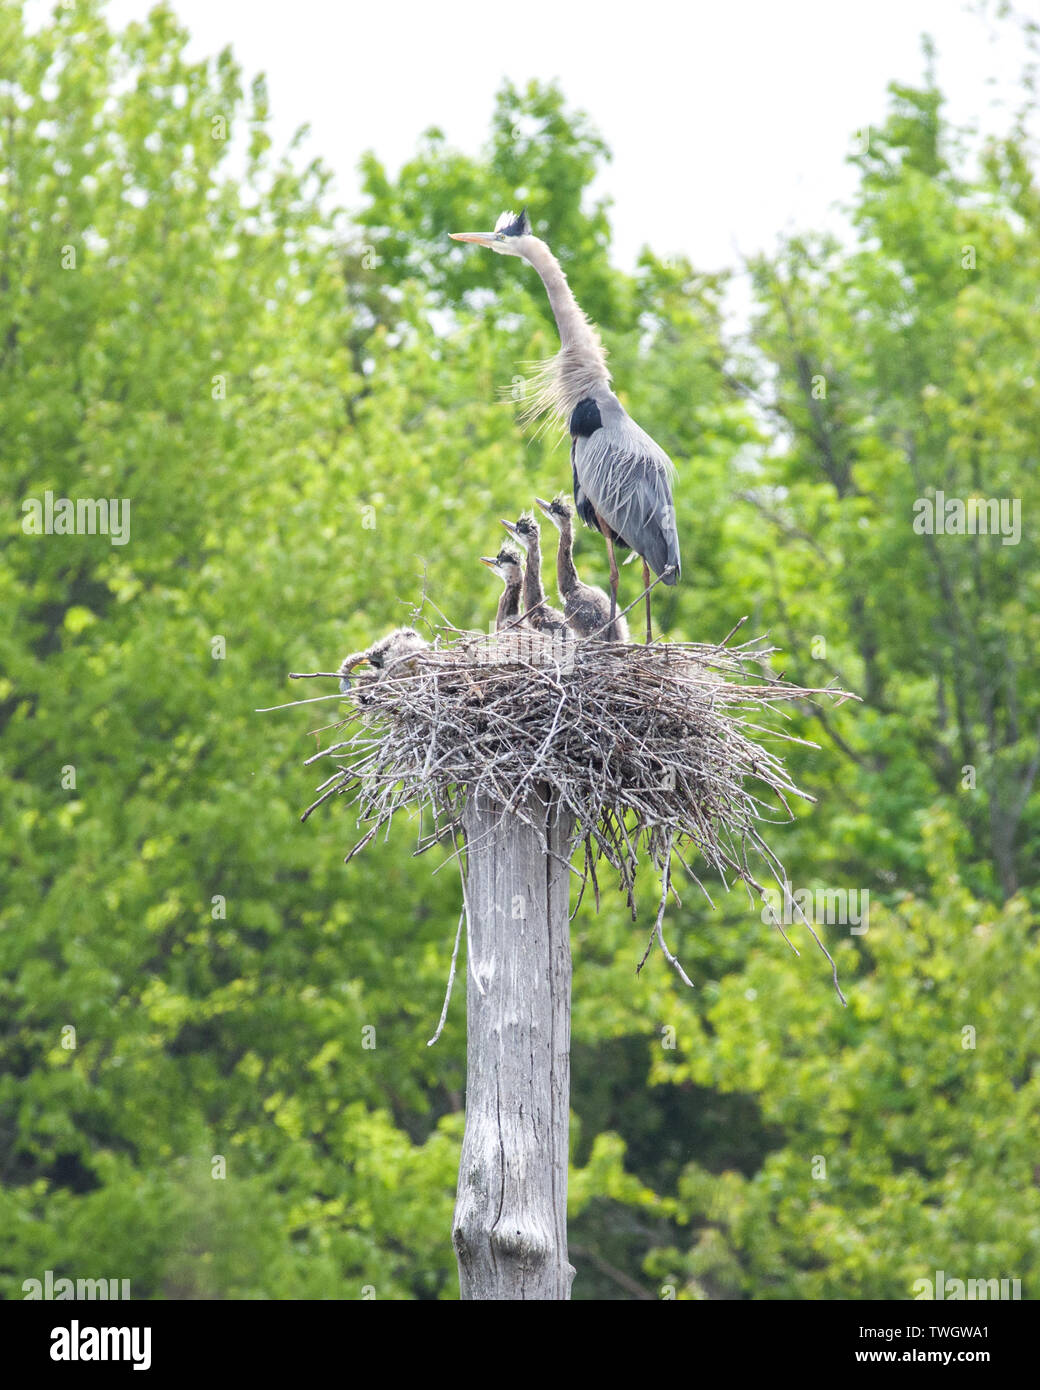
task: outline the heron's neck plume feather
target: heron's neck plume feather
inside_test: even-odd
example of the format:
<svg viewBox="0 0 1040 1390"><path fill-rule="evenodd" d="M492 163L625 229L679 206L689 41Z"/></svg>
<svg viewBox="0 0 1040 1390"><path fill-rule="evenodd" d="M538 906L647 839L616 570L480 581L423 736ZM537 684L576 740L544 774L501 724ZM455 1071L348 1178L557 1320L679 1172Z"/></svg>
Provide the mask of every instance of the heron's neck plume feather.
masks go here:
<svg viewBox="0 0 1040 1390"><path fill-rule="evenodd" d="M566 421L580 400L594 392L596 388L610 387L610 376L604 348L597 332L576 301L561 267L546 245L537 238L531 237L524 256L538 273L544 284L560 335L561 349L555 356L534 366L522 417L529 422L549 411Z"/></svg>

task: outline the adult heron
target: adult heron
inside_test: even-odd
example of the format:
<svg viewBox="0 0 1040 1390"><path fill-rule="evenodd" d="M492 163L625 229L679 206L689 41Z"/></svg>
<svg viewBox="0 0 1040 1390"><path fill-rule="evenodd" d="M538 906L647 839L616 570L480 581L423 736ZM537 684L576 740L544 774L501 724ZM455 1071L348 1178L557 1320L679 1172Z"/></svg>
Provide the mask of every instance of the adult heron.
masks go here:
<svg viewBox="0 0 1040 1390"><path fill-rule="evenodd" d="M541 558L540 529L533 513L523 512L515 524L504 520L501 523L526 552L526 563L524 573L524 597L526 622L535 630L549 635L558 634L569 637L571 632L564 614L548 604L541 576Z"/></svg>
<svg viewBox="0 0 1040 1390"><path fill-rule="evenodd" d="M480 557L481 562L490 568L502 581L504 588L497 607L495 630L499 632L520 617L520 606L523 583L523 568L520 552L512 546L503 545L495 557Z"/></svg>
<svg viewBox="0 0 1040 1390"><path fill-rule="evenodd" d="M546 244L533 234L526 210L517 215L503 212L492 232L450 233L455 240L478 244L501 254L518 256L533 266L543 281L560 335L561 351L538 370L527 416L532 419L549 410L567 424L569 430L575 502L582 520L605 535L611 578L611 621L616 616L618 578L615 545L630 548L642 557L646 595L647 641L651 641L650 569L670 586L679 580L681 566L672 490L675 468L665 451L631 419L612 390L604 349L597 332L578 305L562 269Z"/></svg>
<svg viewBox="0 0 1040 1390"><path fill-rule="evenodd" d="M536 503L559 533L557 556L557 575L559 592L567 622L579 636L594 636L606 641L625 643L629 641L628 625L623 615L612 615L611 600L602 589L586 584L580 580L575 567L573 555L573 526L574 508L561 493L550 502L536 497Z"/></svg>

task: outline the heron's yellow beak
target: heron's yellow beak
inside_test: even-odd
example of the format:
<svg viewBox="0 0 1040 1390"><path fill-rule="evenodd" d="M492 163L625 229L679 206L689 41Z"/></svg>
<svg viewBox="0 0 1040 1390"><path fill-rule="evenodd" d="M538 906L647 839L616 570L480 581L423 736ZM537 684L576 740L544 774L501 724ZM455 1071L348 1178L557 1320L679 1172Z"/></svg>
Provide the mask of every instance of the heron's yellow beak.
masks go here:
<svg viewBox="0 0 1040 1390"><path fill-rule="evenodd" d="M495 233L459 232L461 233L450 233L450 238L460 241L473 243L487 247L491 247L495 239Z"/></svg>
<svg viewBox="0 0 1040 1390"><path fill-rule="evenodd" d="M346 673L353 670L360 665L370 665L369 656L364 652L358 652L352 654L341 663L340 669L340 673Z"/></svg>
<svg viewBox="0 0 1040 1390"><path fill-rule="evenodd" d="M497 564L497 557L483 557L479 557L481 563L482 563L490 568L494 568Z"/></svg>

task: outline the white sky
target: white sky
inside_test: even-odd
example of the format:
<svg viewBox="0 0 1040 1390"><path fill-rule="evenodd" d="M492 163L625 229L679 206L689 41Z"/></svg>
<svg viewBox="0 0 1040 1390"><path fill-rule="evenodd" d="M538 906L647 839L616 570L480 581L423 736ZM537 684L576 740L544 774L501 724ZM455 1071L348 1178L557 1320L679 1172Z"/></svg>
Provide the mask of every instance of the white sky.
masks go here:
<svg viewBox="0 0 1040 1390"><path fill-rule="evenodd" d="M1014 105L1025 54L1012 24L995 25L956 0L632 0L581 5L564 0L346 0L174 0L174 8L193 35L192 57L213 54L230 42L248 80L258 70L268 77L277 148L305 121L313 127L307 154L319 154L337 173L339 198L349 206L358 202L357 160L370 147L392 172L413 153L421 130L436 123L453 143L474 154L486 139L495 91L505 75L522 85L532 77L560 79L569 104L586 109L615 155L595 190L612 196L616 262L630 268L644 240L662 255L683 251L702 269L734 264L738 254L769 248L784 227L837 226L831 207L855 186L845 160L854 131L883 119L887 81L919 82L924 68L918 36L927 30L938 43L938 77L955 119L1002 130L1001 106ZM109 0L108 17L117 26L148 13L149 0Z"/></svg>

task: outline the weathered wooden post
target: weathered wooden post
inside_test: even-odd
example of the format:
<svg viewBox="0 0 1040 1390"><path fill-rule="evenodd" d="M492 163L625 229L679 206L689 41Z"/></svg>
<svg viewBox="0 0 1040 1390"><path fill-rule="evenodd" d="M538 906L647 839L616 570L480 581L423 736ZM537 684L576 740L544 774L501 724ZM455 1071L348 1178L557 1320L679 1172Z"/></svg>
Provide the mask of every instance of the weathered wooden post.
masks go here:
<svg viewBox="0 0 1040 1390"><path fill-rule="evenodd" d="M462 1300L566 1300L575 1273L568 1261L566 1218L568 1166L571 959L569 935L569 860L573 823L543 783L520 807L526 820L479 792L471 796L462 815L467 847L464 886L467 923L467 1012L468 1034L466 1120L453 1229Z"/></svg>

